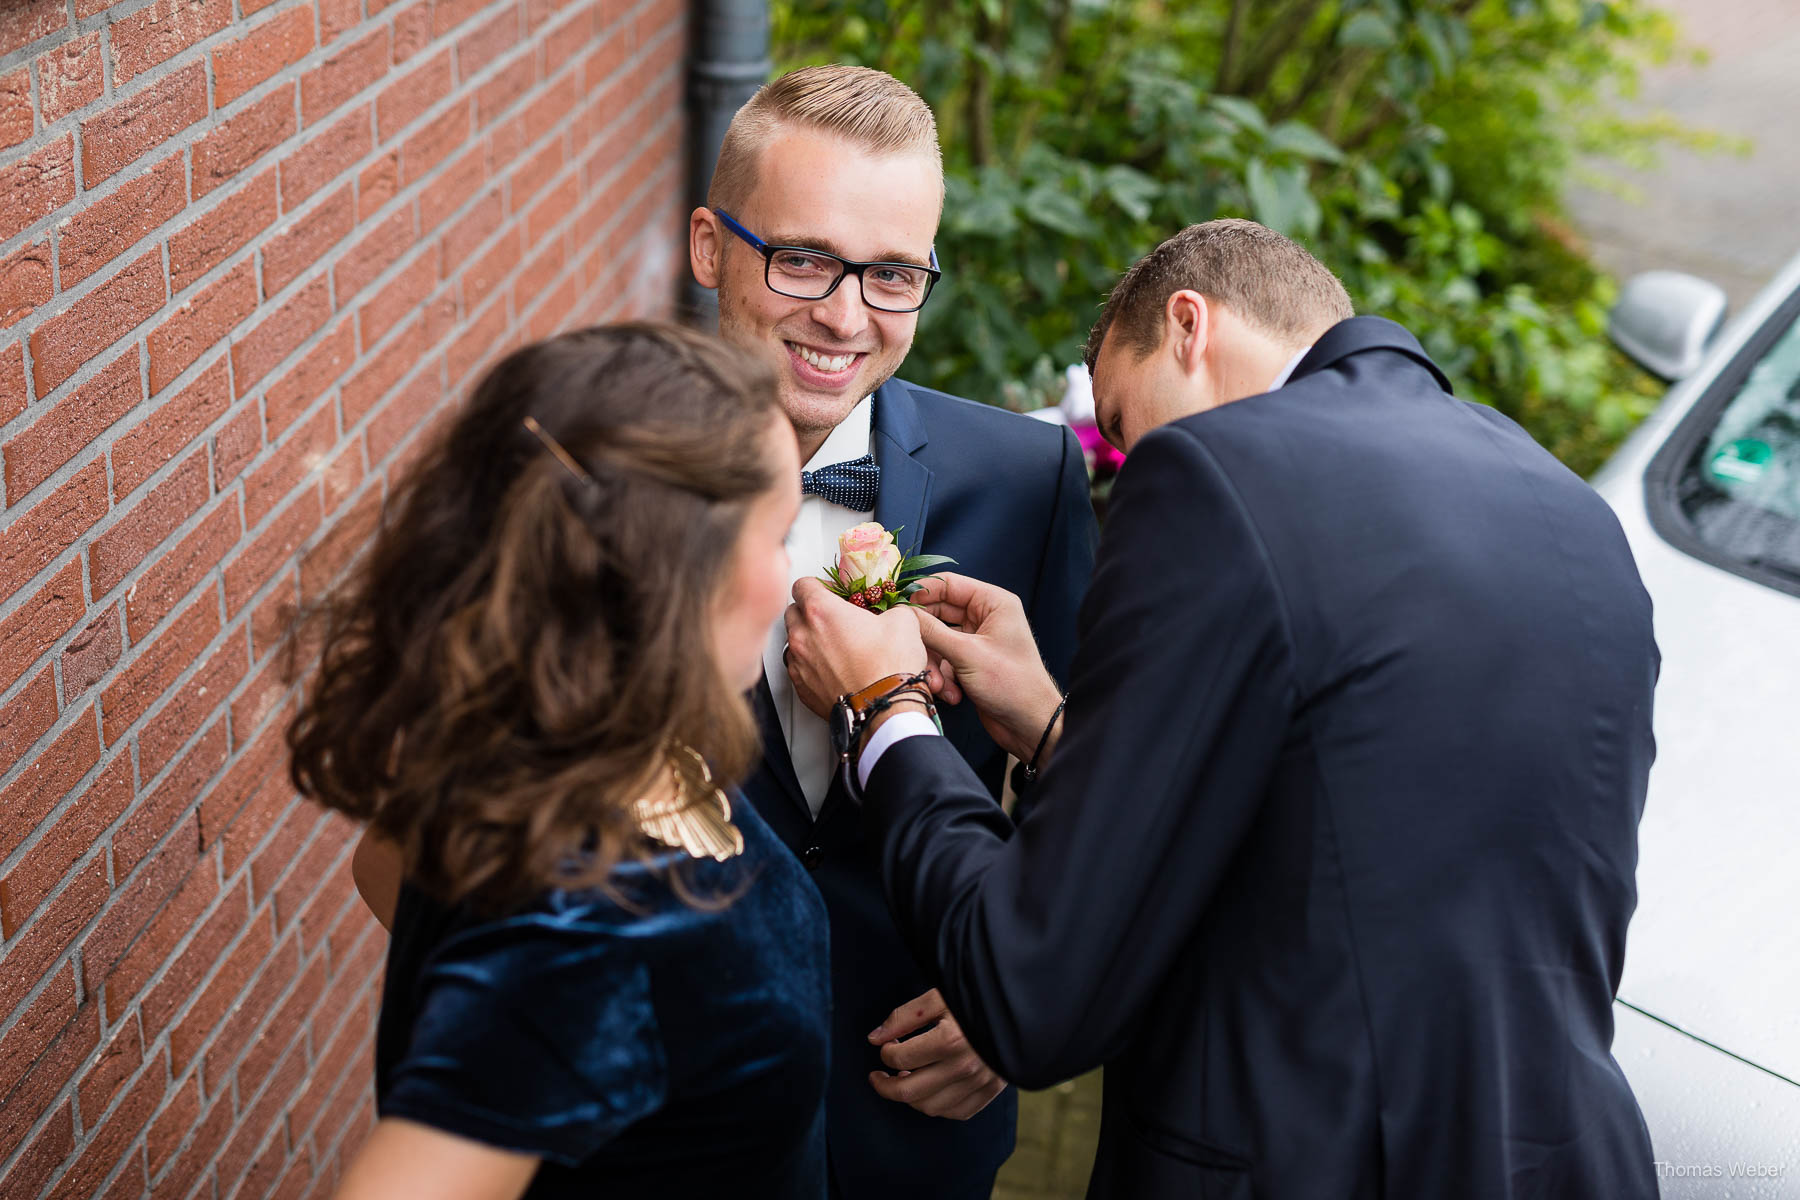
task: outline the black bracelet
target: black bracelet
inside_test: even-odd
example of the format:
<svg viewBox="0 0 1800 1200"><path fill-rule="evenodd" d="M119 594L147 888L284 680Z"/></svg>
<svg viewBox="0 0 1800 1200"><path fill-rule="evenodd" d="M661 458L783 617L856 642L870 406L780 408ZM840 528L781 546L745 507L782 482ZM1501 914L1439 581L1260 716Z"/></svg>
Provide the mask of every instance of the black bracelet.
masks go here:
<svg viewBox="0 0 1800 1200"><path fill-rule="evenodd" d="M1024 766L1024 778L1027 783L1034 782L1039 773L1038 762L1042 756L1057 722L1061 716L1067 703L1066 695L1059 703L1046 726L1030 762Z"/></svg>

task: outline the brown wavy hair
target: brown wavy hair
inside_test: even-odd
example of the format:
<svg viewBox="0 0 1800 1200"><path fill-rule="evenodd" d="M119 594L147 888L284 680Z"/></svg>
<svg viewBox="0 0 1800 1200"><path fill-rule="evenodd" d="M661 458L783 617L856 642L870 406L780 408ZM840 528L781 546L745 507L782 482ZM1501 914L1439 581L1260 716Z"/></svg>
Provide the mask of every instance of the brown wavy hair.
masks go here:
<svg viewBox="0 0 1800 1200"><path fill-rule="evenodd" d="M311 671L304 702L287 732L293 781L300 791L402 846L409 878L445 900L505 905L550 887L600 886L620 860L648 850L628 805L656 782L672 742L698 749L724 785L737 781L755 760L757 730L745 699L723 676L711 653L710 620L749 505L774 482L765 449L770 420L779 412L772 370L718 340L668 325L622 324L566 333L510 353L487 372L467 404L408 473L356 573L303 619L290 672ZM528 415L572 455L586 479L560 461L525 425Z"/></svg>

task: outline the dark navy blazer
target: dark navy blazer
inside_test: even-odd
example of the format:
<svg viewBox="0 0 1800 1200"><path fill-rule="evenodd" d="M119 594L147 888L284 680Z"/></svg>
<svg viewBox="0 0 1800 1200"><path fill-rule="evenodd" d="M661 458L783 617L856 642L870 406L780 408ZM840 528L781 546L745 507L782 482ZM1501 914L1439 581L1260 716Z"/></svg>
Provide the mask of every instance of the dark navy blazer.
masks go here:
<svg viewBox="0 0 1800 1200"><path fill-rule="evenodd" d="M1651 704L1658 663L1649 602L1615 515L1596 494L1495 410L1458 401L1414 339L1396 324L1364 316L1329 330L1282 389L1175 422L1141 439L1119 476L1081 625L1063 739L1017 831L991 815L984 790L939 738L910 738L892 747L871 773L864 816L878 831L892 904L917 954L940 964L943 991L984 1060L1018 1084L1041 1087L1106 1063L1103 1132L1089 1198L1644 1198L1657 1193L1647 1129L1611 1049L1613 1003L1635 900L1636 837L1652 755Z"/></svg>
<svg viewBox="0 0 1800 1200"><path fill-rule="evenodd" d="M765 683L756 694L766 758L744 786L746 796L812 873L830 914L833 1018L826 1130L837 1193L858 1200L985 1196L1014 1143L1017 1098L1010 1089L968 1122L929 1117L876 1094L867 1075L884 1067L865 1037L897 1007L938 985L904 944L886 905L873 844L866 838L860 811L834 783L815 822L800 790ZM874 393L872 443L883 476L873 518L898 533L903 550L953 556L957 572L996 583L1022 597L1046 663L1063 680L1074 648L1075 615L1089 580L1097 535L1082 452L1069 430L892 379ZM1002 827L1009 822L997 805L1006 757L983 731L971 705L942 711L949 743L978 778L985 806Z"/></svg>

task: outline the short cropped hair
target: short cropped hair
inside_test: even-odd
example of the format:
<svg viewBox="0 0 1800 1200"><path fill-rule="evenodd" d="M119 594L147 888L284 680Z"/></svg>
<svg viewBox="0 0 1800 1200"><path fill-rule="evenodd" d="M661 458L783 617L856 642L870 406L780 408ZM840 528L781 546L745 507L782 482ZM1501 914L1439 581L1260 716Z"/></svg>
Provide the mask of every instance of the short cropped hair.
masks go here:
<svg viewBox="0 0 1800 1200"><path fill-rule="evenodd" d="M709 208L737 209L755 185L760 152L784 128L798 127L830 133L874 154L916 152L928 155L942 177L942 163L935 117L926 102L908 86L885 72L856 65L834 64L797 69L763 86L735 114L723 139L707 197Z"/></svg>
<svg viewBox="0 0 1800 1200"><path fill-rule="evenodd" d="M1237 316L1285 343L1298 344L1355 313L1343 284L1308 251L1290 239L1256 222L1239 219L1220 219L1190 226L1169 238L1129 269L1111 292L1087 342L1084 358L1091 372L1107 334L1114 331L1139 359L1159 347L1162 336L1162 314L1168 298L1178 290L1192 290L1232 310Z"/></svg>

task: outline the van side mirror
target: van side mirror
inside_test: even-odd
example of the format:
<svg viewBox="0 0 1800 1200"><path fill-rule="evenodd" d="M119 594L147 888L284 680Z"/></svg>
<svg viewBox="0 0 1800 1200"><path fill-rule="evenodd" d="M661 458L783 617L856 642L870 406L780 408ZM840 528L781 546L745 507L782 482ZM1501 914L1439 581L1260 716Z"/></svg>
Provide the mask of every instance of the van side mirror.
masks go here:
<svg viewBox="0 0 1800 1200"><path fill-rule="evenodd" d="M1679 272L1658 270L1636 275L1625 284L1609 317L1608 334L1617 346L1641 366L1671 383L1693 373L1723 324L1728 301L1723 290L1711 282Z"/></svg>

